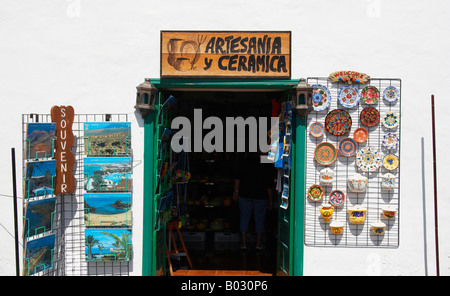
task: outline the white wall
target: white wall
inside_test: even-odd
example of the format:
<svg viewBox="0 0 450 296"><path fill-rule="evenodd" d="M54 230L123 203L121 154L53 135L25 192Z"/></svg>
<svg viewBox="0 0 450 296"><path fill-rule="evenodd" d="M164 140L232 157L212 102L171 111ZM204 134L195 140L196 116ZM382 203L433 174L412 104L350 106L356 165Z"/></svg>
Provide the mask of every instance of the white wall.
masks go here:
<svg viewBox="0 0 450 296"><path fill-rule="evenodd" d="M77 113L129 113L133 125L134 175L134 256L133 274L141 274L142 191L143 129L141 119L134 114L135 87L146 77L159 78L159 30L292 30L292 77L325 76L337 70L354 70L366 73L373 77L402 78L402 121L400 245L398 249L305 248L304 275L435 275L431 118L430 95L436 96L439 228L441 274L450 275L450 232L446 230L446 213L450 208L446 184L446 166L450 164L447 150L450 144L447 110L450 106L446 90L449 81L450 57L450 21L448 17L450 2L443 0L423 1L407 0L308 0L286 1L248 0L210 1L198 0L184 1L52 0L0 0L0 77L1 119L3 127L0 131L2 144L0 162L0 209L0 275L14 275L14 253L12 196L10 148L16 147L17 167L21 168L21 114L34 113L49 113L51 106L71 104ZM425 156L425 174L422 176L422 151ZM424 220L423 201L425 195L426 220ZM326 266L320 263L323 256L328 259ZM423 176L426 187L423 195L422 185ZM21 184L21 169L17 181ZM420 144L424 138L424 152Z"/></svg>

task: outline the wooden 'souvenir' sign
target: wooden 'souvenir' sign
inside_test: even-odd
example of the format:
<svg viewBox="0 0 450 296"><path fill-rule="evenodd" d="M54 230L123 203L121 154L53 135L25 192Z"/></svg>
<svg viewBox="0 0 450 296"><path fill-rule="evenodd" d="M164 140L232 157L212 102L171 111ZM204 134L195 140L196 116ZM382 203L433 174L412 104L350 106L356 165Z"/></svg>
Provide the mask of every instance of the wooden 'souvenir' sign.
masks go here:
<svg viewBox="0 0 450 296"><path fill-rule="evenodd" d="M72 127L74 120L74 110L72 106L53 106L51 109L51 114L52 122L56 122L55 160L56 158L56 180L54 186L54 191L55 195L73 193L75 190L75 180L73 174L73 168L75 161L74 155L71 150L74 142L74 137Z"/></svg>
<svg viewBox="0 0 450 296"><path fill-rule="evenodd" d="M255 32L175 31L161 31L161 78L189 77L236 78L291 78L291 32Z"/></svg>

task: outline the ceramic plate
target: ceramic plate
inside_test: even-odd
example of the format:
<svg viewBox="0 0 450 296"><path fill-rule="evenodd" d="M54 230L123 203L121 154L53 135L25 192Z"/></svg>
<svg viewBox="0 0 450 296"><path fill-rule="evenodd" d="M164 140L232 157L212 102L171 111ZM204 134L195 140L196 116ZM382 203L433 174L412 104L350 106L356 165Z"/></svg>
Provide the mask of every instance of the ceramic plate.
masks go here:
<svg viewBox="0 0 450 296"><path fill-rule="evenodd" d="M399 137L394 133L388 133L384 135L382 143L385 148L390 149L396 149L398 146L399 141Z"/></svg>
<svg viewBox="0 0 450 296"><path fill-rule="evenodd" d="M311 86L313 87L312 99L313 107L314 111L321 111L326 109L330 106L331 100L331 94L327 87L323 86L319 84L315 84Z"/></svg>
<svg viewBox="0 0 450 296"><path fill-rule="evenodd" d="M377 170L381 166L382 162L382 157L383 159L381 152L376 148L372 146L367 146L358 151L358 152L356 156L356 165L361 171L368 172L373 172Z"/></svg>
<svg viewBox="0 0 450 296"><path fill-rule="evenodd" d="M383 160L383 165L386 169L391 170L393 170L397 168L399 164L399 160L398 157L392 154L388 154L390 155L386 155Z"/></svg>
<svg viewBox="0 0 450 296"><path fill-rule="evenodd" d="M317 162L322 165L329 165L333 163L336 159L337 157L337 153L336 149L333 144L327 142L323 142L318 145L315 149L314 156Z"/></svg>
<svg viewBox="0 0 450 296"><path fill-rule="evenodd" d="M340 141L338 146L339 150L340 153L344 156L349 157L355 155L357 150L358 145L356 141L354 139L350 138L345 138Z"/></svg>
<svg viewBox="0 0 450 296"><path fill-rule="evenodd" d="M331 192L329 196L329 202L334 206L340 206L344 204L345 200L345 195L343 191L339 190L335 190Z"/></svg>
<svg viewBox="0 0 450 296"><path fill-rule="evenodd" d="M371 127L375 126L379 123L380 119L380 115L377 109L376 109L372 107L367 107L361 111L360 118L361 122L366 126Z"/></svg>
<svg viewBox="0 0 450 296"><path fill-rule="evenodd" d="M318 122L315 122L311 124L310 129L310 134L314 137L321 137L323 135L324 131L324 127L322 123Z"/></svg>
<svg viewBox="0 0 450 296"><path fill-rule="evenodd" d="M325 126L328 132L332 134L333 135L338 136L346 134L351 129L352 121L352 120L349 114L344 110L338 109L336 109L332 111L326 116L325 122Z"/></svg>
<svg viewBox="0 0 450 296"><path fill-rule="evenodd" d="M364 128L358 128L354 131L353 135L353 139L354 138L356 142L360 143L364 143L368 138L368 131Z"/></svg>
<svg viewBox="0 0 450 296"><path fill-rule="evenodd" d="M390 102L394 102L398 100L399 96L399 92L398 89L393 86L390 86L386 88L383 93L383 97L386 101Z"/></svg>
<svg viewBox="0 0 450 296"><path fill-rule="evenodd" d="M397 113L393 112L389 112L383 115L383 121L382 121L384 126L389 129L392 129L397 127L399 123L399 117Z"/></svg>
<svg viewBox="0 0 450 296"><path fill-rule="evenodd" d="M338 99L342 106L349 108L355 107L359 102L360 98L358 90L355 86L350 85L346 85L340 89L338 95Z"/></svg>
<svg viewBox="0 0 450 296"><path fill-rule="evenodd" d="M316 202L321 200L323 198L324 194L324 190L322 186L318 185L312 185L308 190L308 198L312 199L311 200Z"/></svg>
<svg viewBox="0 0 450 296"><path fill-rule="evenodd" d="M369 104L377 104L380 96L380 93L378 89L374 86L367 86L362 90L361 95L361 99L364 103Z"/></svg>

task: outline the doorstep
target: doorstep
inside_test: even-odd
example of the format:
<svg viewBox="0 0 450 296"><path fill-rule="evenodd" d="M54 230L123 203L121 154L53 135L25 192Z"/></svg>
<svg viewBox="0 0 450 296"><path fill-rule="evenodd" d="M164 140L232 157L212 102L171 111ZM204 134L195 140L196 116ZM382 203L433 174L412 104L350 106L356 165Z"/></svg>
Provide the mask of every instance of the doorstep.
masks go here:
<svg viewBox="0 0 450 296"><path fill-rule="evenodd" d="M272 276L272 274L268 273L262 273L258 271L252 270L178 270L174 272L173 271L173 276Z"/></svg>

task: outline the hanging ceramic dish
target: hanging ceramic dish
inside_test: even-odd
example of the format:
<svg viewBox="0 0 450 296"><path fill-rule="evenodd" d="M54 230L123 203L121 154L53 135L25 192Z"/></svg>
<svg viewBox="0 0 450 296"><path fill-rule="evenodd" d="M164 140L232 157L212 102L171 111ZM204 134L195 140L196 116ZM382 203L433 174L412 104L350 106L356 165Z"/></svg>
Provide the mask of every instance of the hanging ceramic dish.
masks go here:
<svg viewBox="0 0 450 296"><path fill-rule="evenodd" d="M334 190L330 193L329 197L329 201L331 205L336 206L341 206L344 204L345 200L345 195L343 191L339 190Z"/></svg>
<svg viewBox="0 0 450 296"><path fill-rule="evenodd" d="M321 111L326 109L330 106L331 102L331 96L330 92L327 87L323 86L319 84L315 84L311 86L313 87L312 99L312 102L314 111Z"/></svg>
<svg viewBox="0 0 450 296"><path fill-rule="evenodd" d="M381 176L381 188L385 190L394 190L396 187L396 176L390 173L388 173Z"/></svg>
<svg viewBox="0 0 450 296"><path fill-rule="evenodd" d="M394 102L398 100L400 95L398 89L393 86L390 86L386 88L383 93L383 97L386 101L390 102Z"/></svg>
<svg viewBox="0 0 450 296"><path fill-rule="evenodd" d="M327 167L327 168L321 170L320 173L320 184L323 186L331 186L334 180L335 172L331 169Z"/></svg>
<svg viewBox="0 0 450 296"><path fill-rule="evenodd" d="M325 122L325 126L328 132L333 135L338 136L348 133L351 128L352 124L352 120L349 114L344 110L338 109L336 109L332 111L326 116Z"/></svg>
<svg viewBox="0 0 450 296"><path fill-rule="evenodd" d="M372 107L368 107L364 109L363 109L360 114L360 119L362 123L363 124L368 127L372 127L377 125L379 123L380 119L380 115L377 109L376 109Z"/></svg>
<svg viewBox="0 0 450 296"><path fill-rule="evenodd" d="M357 142L353 139L348 137L349 138L345 138L340 141L338 147L339 151L343 156L350 157L355 155L357 150L358 146Z"/></svg>
<svg viewBox="0 0 450 296"><path fill-rule="evenodd" d="M344 225L345 224L341 222L336 219L332 221L329 226L332 233L336 235L341 234L343 233Z"/></svg>
<svg viewBox="0 0 450 296"><path fill-rule="evenodd" d="M378 170L382 163L382 155L380 151L376 148L372 146L367 146L358 151L357 155L356 156L356 164L357 168L364 172L373 172Z"/></svg>
<svg viewBox="0 0 450 296"><path fill-rule="evenodd" d="M362 90L361 95L361 99L365 104L369 104L369 105L373 104L377 104L380 96L380 93L378 89L374 86L367 86Z"/></svg>
<svg viewBox="0 0 450 296"><path fill-rule="evenodd" d="M393 170L397 168L399 164L399 161L397 156L392 154L388 154L390 155L386 155L383 160L383 165L386 169L391 170Z"/></svg>
<svg viewBox="0 0 450 296"><path fill-rule="evenodd" d="M354 224L359 225L357 224L362 224L365 222L367 209L360 206L361 205L357 205L353 207L348 209L347 210L349 216L349 220L351 224Z"/></svg>
<svg viewBox="0 0 450 296"><path fill-rule="evenodd" d="M399 137L394 133L388 133L384 135L382 143L385 148L390 149L396 149L398 146L399 141Z"/></svg>
<svg viewBox="0 0 450 296"><path fill-rule="evenodd" d="M394 218L397 212L397 209L390 205L389 205L382 207L382 212L383 216L387 219L390 219Z"/></svg>
<svg viewBox="0 0 450 296"><path fill-rule="evenodd" d="M378 221L376 222L371 224L372 232L377 235L381 235L384 234L386 226L386 224L382 222Z"/></svg>
<svg viewBox="0 0 450 296"><path fill-rule="evenodd" d="M351 192L358 193L360 193L365 192L368 184L368 178L361 175L361 174L358 173L348 179L348 186Z"/></svg>
<svg viewBox="0 0 450 296"><path fill-rule="evenodd" d="M324 131L324 127L322 123L318 122L314 122L310 127L310 134L314 137L321 137L323 135Z"/></svg>
<svg viewBox="0 0 450 296"><path fill-rule="evenodd" d="M336 149L333 144L332 144L328 142L323 142L318 145L315 149L314 156L317 162L322 165L331 165L335 161L337 157L337 153Z"/></svg>
<svg viewBox="0 0 450 296"><path fill-rule="evenodd" d="M399 123L399 116L397 113L393 112L388 112L383 115L383 121L382 121L384 126L389 129L393 129L397 127Z"/></svg>
<svg viewBox="0 0 450 296"><path fill-rule="evenodd" d="M308 190L308 198L313 201L315 202L319 201L323 198L324 194L324 190L322 186L315 184L316 185L312 185Z"/></svg>
<svg viewBox="0 0 450 296"><path fill-rule="evenodd" d="M369 133L368 133L367 129L363 128L358 128L354 131L353 136L354 140L359 143L363 143L366 141L367 141Z"/></svg>
<svg viewBox="0 0 450 296"><path fill-rule="evenodd" d="M354 86L350 85L346 85L340 89L338 95L338 99L342 106L346 107L347 108L352 108L356 106L359 103L360 99L359 93L358 89Z"/></svg>
<svg viewBox="0 0 450 296"><path fill-rule="evenodd" d="M332 215L334 211L334 207L328 203L323 203L319 208L319 210L324 220L324 222L330 222L330 218Z"/></svg>

